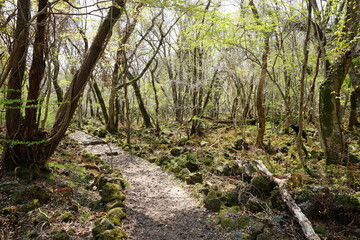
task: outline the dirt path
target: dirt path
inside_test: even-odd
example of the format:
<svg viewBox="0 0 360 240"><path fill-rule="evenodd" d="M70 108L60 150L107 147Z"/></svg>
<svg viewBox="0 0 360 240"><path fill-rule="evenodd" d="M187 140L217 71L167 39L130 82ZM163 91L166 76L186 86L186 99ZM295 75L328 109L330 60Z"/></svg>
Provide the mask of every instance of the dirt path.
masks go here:
<svg viewBox="0 0 360 240"><path fill-rule="evenodd" d="M157 166L150 164L145 160L128 154L112 143L107 144L82 132L76 132L68 136L83 144L85 149L91 153L99 155L110 164L120 169L130 184L126 191L126 204L127 218L124 222L123 226L124 230L128 233L129 239L140 240L196 240L200 239L217 240L223 240L228 238L223 236L208 224L209 220L209 215L204 209L199 207L195 199L191 197L189 193L177 183L174 177L164 172ZM114 156L108 156L113 154L118 154Z"/></svg>

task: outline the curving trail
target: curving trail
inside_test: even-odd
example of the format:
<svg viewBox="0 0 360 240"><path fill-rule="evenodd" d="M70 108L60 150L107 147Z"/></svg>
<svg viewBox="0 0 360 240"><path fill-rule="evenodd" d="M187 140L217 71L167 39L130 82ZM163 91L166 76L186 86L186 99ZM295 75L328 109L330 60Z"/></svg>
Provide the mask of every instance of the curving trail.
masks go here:
<svg viewBox="0 0 360 240"><path fill-rule="evenodd" d="M69 135L69 137L84 145L85 149L93 154L97 154L111 165L120 169L130 184L125 193L127 199L125 203L126 205L127 218L123 223L123 229L127 232L129 239L140 240L198 240L202 239L211 240L224 240L228 238L219 233L214 227L209 225L209 220L210 214L206 212L203 208L199 207L195 199L191 197L189 193L177 183L176 179L171 175L162 171L159 167L152 164L141 158L128 154L114 144L105 142L82 132L76 132Z"/></svg>

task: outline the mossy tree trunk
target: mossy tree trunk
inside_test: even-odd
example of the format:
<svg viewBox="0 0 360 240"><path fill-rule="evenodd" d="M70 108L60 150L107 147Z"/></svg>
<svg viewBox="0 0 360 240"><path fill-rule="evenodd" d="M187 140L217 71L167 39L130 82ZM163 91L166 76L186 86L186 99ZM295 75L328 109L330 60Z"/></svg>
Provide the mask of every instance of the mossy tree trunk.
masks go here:
<svg viewBox="0 0 360 240"><path fill-rule="evenodd" d="M349 75L354 89L351 94L350 100L351 102L351 106L349 118L348 129L350 131L354 130L354 126L359 124L357 117L357 107L358 103L360 100L360 64L357 64L353 62L351 66L350 65Z"/></svg>
<svg viewBox="0 0 360 240"><path fill-rule="evenodd" d="M325 81L320 85L319 108L319 116L322 138L324 145L324 149L326 156L326 164L339 164L344 160L347 155L347 150L343 135L340 114L340 93L341 87L350 67L352 60L352 51L354 51L355 44L354 40L359 31L360 16L360 10L359 1L348 0L344 14L344 24L341 29L342 31L342 46L348 46L341 49L342 52L337 53L337 56L333 63L329 63L328 59L324 59L325 75Z"/></svg>

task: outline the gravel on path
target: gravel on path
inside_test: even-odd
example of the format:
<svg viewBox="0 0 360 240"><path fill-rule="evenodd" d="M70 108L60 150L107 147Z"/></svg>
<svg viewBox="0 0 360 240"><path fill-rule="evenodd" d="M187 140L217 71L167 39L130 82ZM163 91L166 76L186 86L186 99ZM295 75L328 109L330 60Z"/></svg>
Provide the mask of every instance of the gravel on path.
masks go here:
<svg viewBox="0 0 360 240"><path fill-rule="evenodd" d="M132 155L124 151L114 144L102 141L82 132L76 132L69 135L69 137L84 144L84 148L89 152L98 155L104 160L114 167L119 168L128 181L130 185L125 191L126 199L125 203L126 205L127 218L123 221L123 229L127 232L129 239L138 240L199 240L203 239L210 240L226 240L227 238L215 229L215 227L209 224L212 215L202 207L199 207L197 202L181 184L176 180L174 176L165 172L159 167L141 158Z"/></svg>

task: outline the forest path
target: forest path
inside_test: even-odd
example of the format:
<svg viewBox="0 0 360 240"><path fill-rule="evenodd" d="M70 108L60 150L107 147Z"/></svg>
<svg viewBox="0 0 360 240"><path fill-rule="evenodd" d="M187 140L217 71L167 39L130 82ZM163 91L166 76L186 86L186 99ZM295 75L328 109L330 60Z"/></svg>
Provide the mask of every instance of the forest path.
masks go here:
<svg viewBox="0 0 360 240"><path fill-rule="evenodd" d="M125 203L126 205L127 218L123 223L123 229L127 232L129 239L140 240L198 240L202 239L213 240L223 240L228 239L208 224L210 215L203 208L199 207L195 199L191 197L187 190L180 186L173 176L163 171L158 167L141 158L131 155L112 143L107 143L82 132L78 131L69 135L69 137L82 144L88 152L99 155L100 157L114 167L118 167L131 185L125 191L126 199Z"/></svg>

